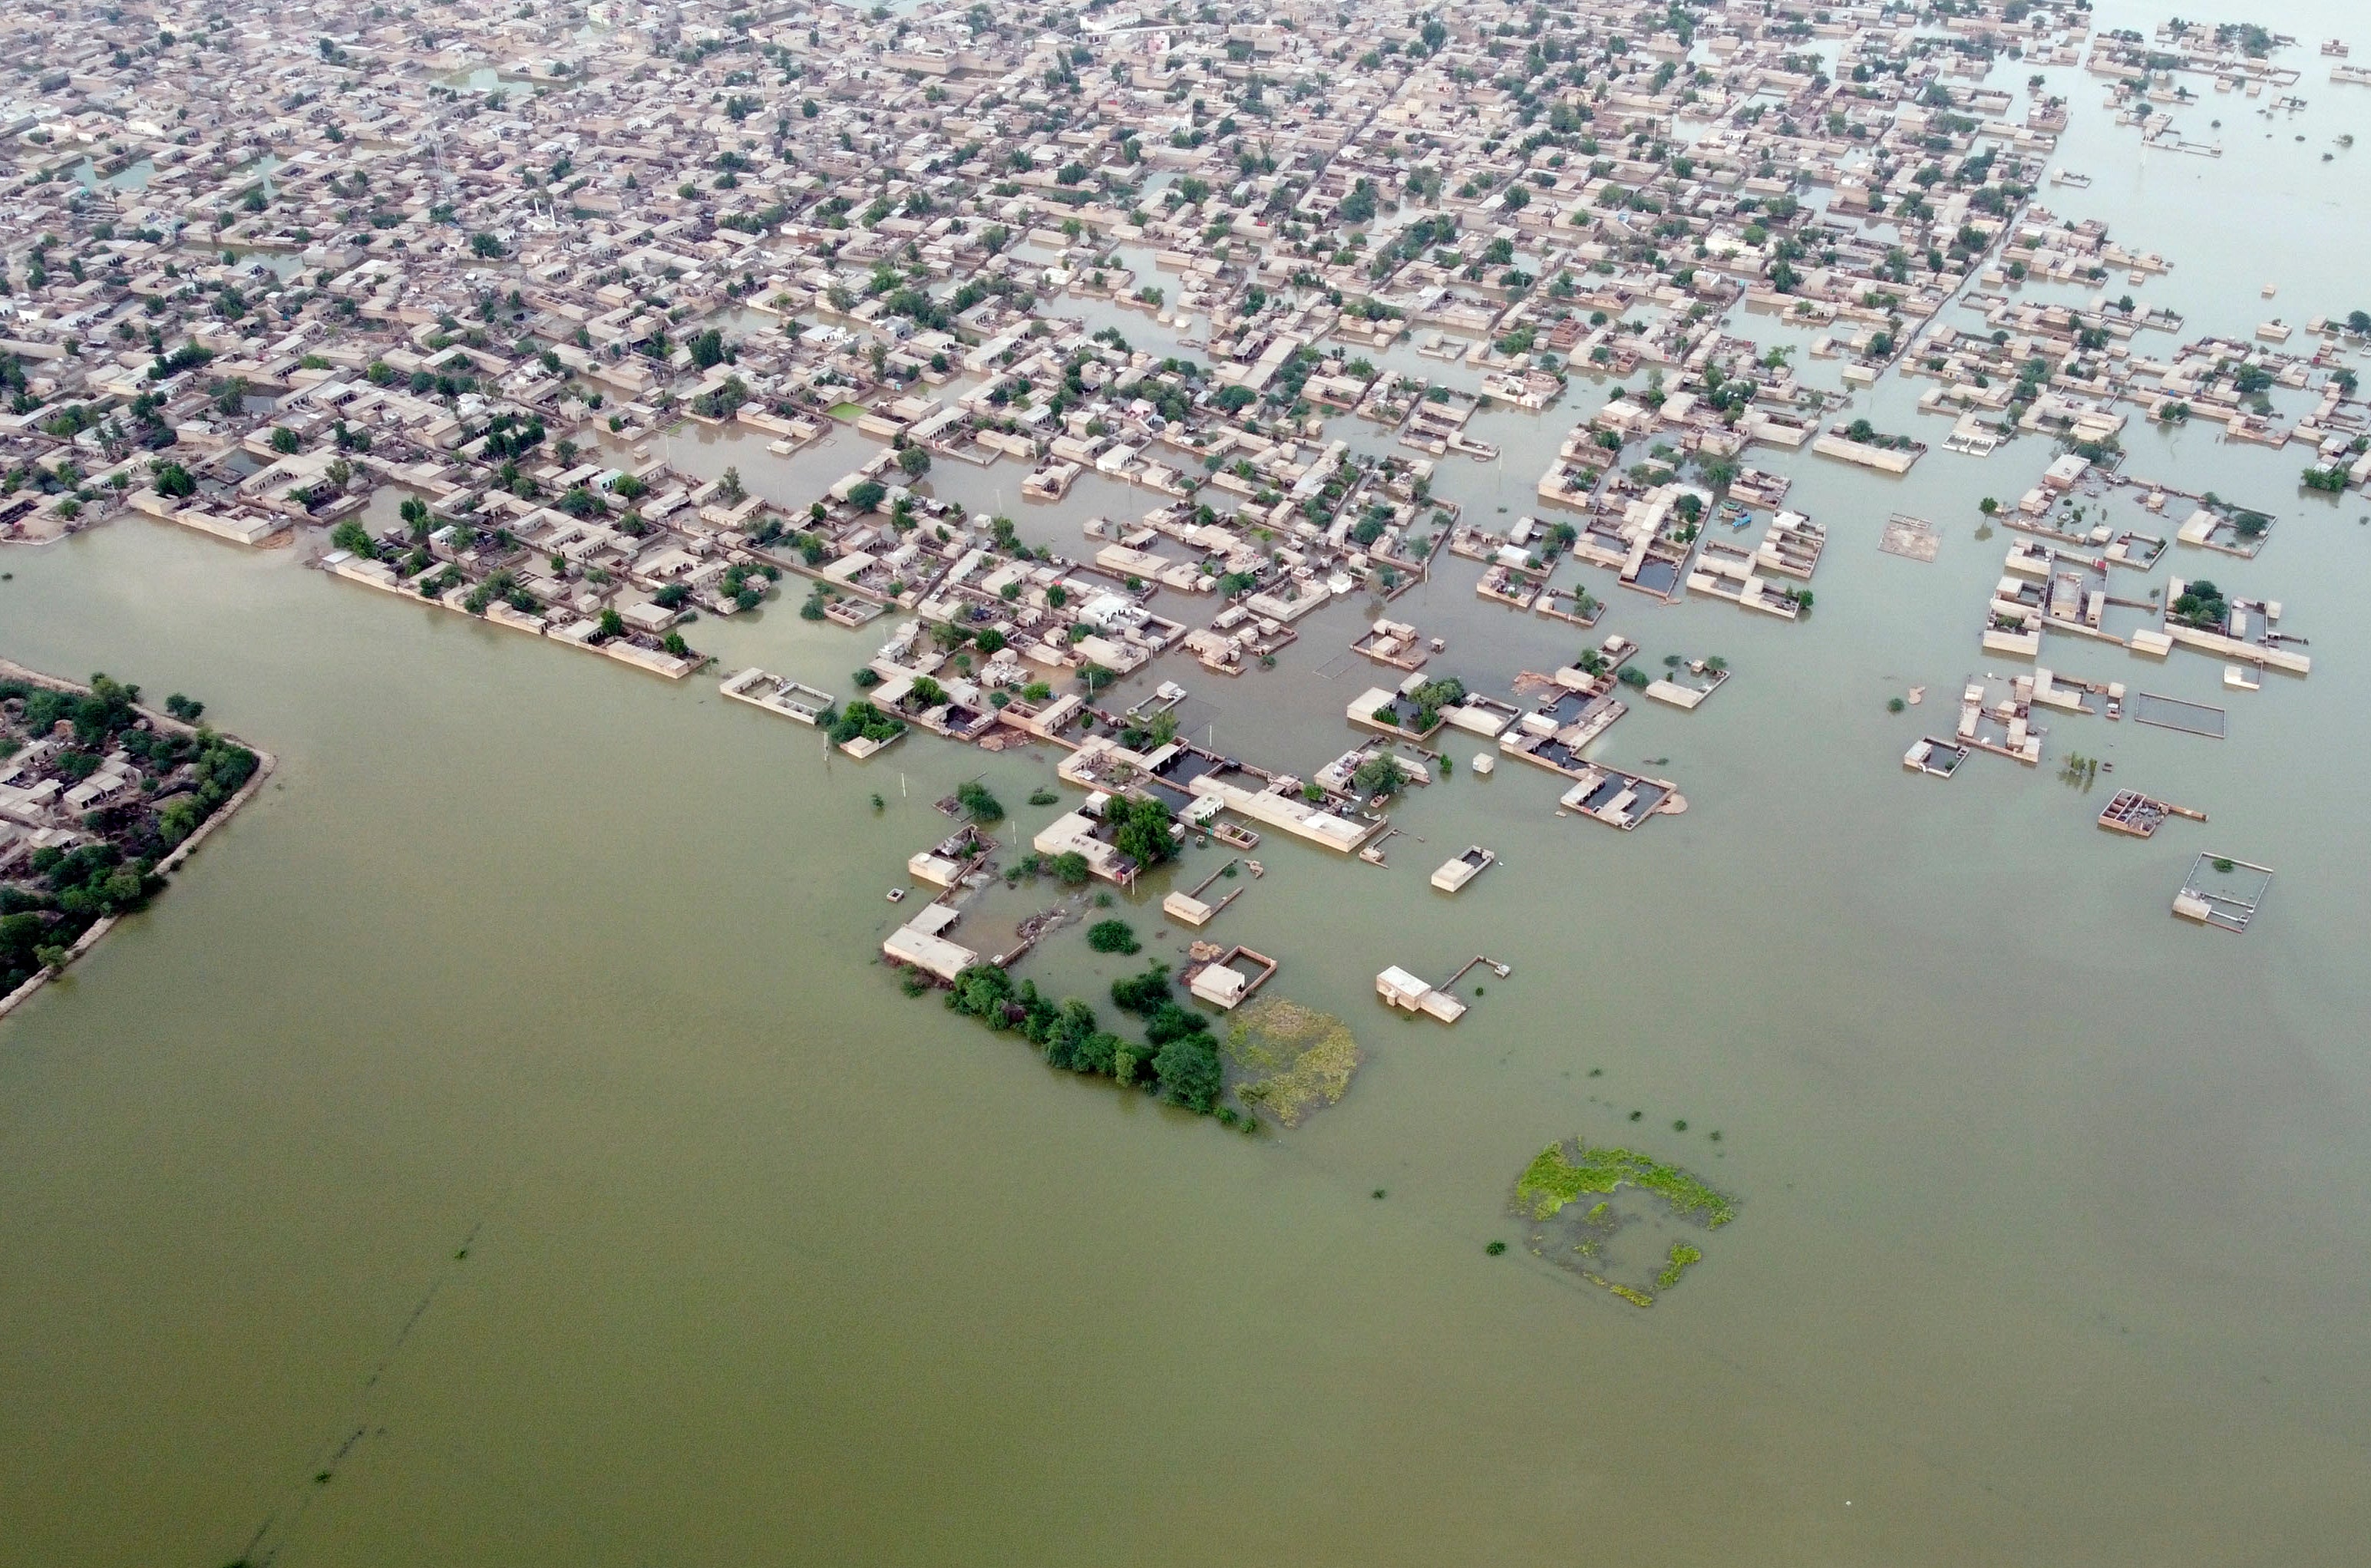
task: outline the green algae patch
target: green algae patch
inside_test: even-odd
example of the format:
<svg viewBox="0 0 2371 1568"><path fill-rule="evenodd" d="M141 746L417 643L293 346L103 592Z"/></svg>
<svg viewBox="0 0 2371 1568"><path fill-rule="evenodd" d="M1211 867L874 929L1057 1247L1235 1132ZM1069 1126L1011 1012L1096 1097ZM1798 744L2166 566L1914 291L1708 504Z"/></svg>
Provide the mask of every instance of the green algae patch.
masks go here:
<svg viewBox="0 0 2371 1568"><path fill-rule="evenodd" d="M1610 1293L1640 1308L1648 1308L1654 1305L1654 1297L1643 1291L1613 1282L1593 1273L1584 1272L1582 1277L1591 1284L1605 1289Z"/></svg>
<svg viewBox="0 0 2371 1568"><path fill-rule="evenodd" d="M1688 1171L1637 1151L1573 1140L1549 1146L1526 1167L1514 1184L1511 1209L1535 1225L1526 1247L1534 1255L1638 1308L1649 1307L1706 1254L1690 1240L1655 1241L1642 1257L1639 1243L1674 1221L1707 1231L1719 1228L1735 1217L1736 1201ZM1624 1207L1624 1193L1659 1200L1642 1209L1635 1197Z"/></svg>
<svg viewBox="0 0 2371 1568"><path fill-rule="evenodd" d="M1734 1217L1733 1201L1683 1169L1663 1164L1648 1156L1617 1147L1593 1148L1578 1139L1569 1146L1553 1143L1532 1160L1517 1182L1516 1201L1528 1206L1533 1219L1545 1220L1587 1193L1611 1193L1623 1185L1636 1186L1663 1197L1680 1216L1698 1219L1708 1228L1718 1228Z"/></svg>
<svg viewBox="0 0 2371 1568"><path fill-rule="evenodd" d="M1310 1113L1340 1101L1361 1059L1357 1043L1341 1019L1282 999L1273 999L1245 1010L1229 1028L1222 1055L1238 1076L1234 1095L1247 1108L1271 1116L1287 1128L1296 1126Z"/></svg>

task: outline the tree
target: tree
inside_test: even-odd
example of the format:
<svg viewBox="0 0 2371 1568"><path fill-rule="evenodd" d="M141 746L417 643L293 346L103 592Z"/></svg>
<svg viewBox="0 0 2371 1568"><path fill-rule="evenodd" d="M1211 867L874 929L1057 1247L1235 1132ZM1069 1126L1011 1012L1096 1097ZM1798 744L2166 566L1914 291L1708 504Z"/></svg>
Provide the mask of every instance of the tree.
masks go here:
<svg viewBox="0 0 2371 1568"><path fill-rule="evenodd" d="M931 457L928 451L919 445L908 445L899 453L897 462L899 468L911 478L919 478L928 472L931 465Z"/></svg>
<svg viewBox="0 0 2371 1568"><path fill-rule="evenodd" d="M1055 856L1050 863L1050 870L1059 882L1067 886L1078 886L1085 884L1090 879L1092 872L1090 865L1083 854L1074 851L1070 851Z"/></svg>
<svg viewBox="0 0 2371 1568"><path fill-rule="evenodd" d="M962 970L954 980L947 1005L952 1009L987 1021L991 1028L1000 1030L1007 1027L1006 1010L1013 993L1013 983L1008 972L991 963L976 963Z"/></svg>
<svg viewBox="0 0 2371 1568"><path fill-rule="evenodd" d="M1000 803L991 791L977 780L967 780L958 786L955 792L957 801L976 823L990 824L1002 820L1006 813Z"/></svg>
<svg viewBox="0 0 2371 1568"><path fill-rule="evenodd" d="M174 796L166 801L157 813L157 824L159 835L168 846L179 844L190 836L203 819L204 810L196 796L185 793Z"/></svg>
<svg viewBox="0 0 2371 1568"><path fill-rule="evenodd" d="M506 254L506 249L499 239L491 233L480 232L471 235L469 243L472 253L479 258L491 259L503 258Z"/></svg>
<svg viewBox="0 0 2371 1568"><path fill-rule="evenodd" d="M1174 855L1174 844L1171 832L1174 817L1166 803L1157 799L1115 800L1106 809L1106 816L1115 828L1113 842L1116 847L1143 870L1165 862Z"/></svg>
<svg viewBox="0 0 2371 1568"><path fill-rule="evenodd" d="M364 557L376 557L376 545L365 529L356 522L350 519L337 525L331 532L331 544L335 548Z"/></svg>
<svg viewBox="0 0 2371 1568"><path fill-rule="evenodd" d="M1155 963L1141 974L1115 980L1110 986L1114 1003L1123 1010L1149 1016L1162 1006L1174 1005L1166 964Z"/></svg>
<svg viewBox="0 0 2371 1568"><path fill-rule="evenodd" d="M875 511L887 495L886 488L877 481L869 479L861 482L850 490L847 498L849 504L861 513Z"/></svg>
<svg viewBox="0 0 2371 1568"><path fill-rule="evenodd" d="M706 370L723 363L727 355L721 332L714 329L708 329L693 335L686 344L695 368Z"/></svg>
<svg viewBox="0 0 2371 1568"><path fill-rule="evenodd" d="M1353 782L1371 796L1382 797L1394 796L1405 787L1408 778L1406 771L1397 758L1386 753L1379 753L1360 764L1353 774Z"/></svg>
<svg viewBox="0 0 2371 1568"><path fill-rule="evenodd" d="M1090 928L1087 933L1088 945L1095 951L1105 953L1132 954L1139 951L1142 944L1136 936L1129 923L1121 919L1114 918L1098 922Z"/></svg>
<svg viewBox="0 0 2371 1568"><path fill-rule="evenodd" d="M1223 1069L1216 1049L1206 1031L1178 1036L1161 1045L1152 1061L1153 1070L1164 1100L1198 1113L1209 1114L1215 1109L1223 1086Z"/></svg>
<svg viewBox="0 0 2371 1568"><path fill-rule="evenodd" d="M606 607L598 618L597 636L603 640L614 639L624 635L627 630L620 613L615 607Z"/></svg>

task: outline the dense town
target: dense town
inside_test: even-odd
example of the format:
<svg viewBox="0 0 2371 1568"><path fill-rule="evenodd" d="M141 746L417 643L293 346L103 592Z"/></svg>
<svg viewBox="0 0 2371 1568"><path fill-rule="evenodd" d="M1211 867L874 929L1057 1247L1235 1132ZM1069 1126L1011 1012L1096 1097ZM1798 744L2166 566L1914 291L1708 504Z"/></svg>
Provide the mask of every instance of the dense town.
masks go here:
<svg viewBox="0 0 2371 1568"><path fill-rule="evenodd" d="M1990 0L1825 7L1792 4L1184 6L527 4L348 6L60 5L10 10L0 213L0 541L35 547L133 513L250 548L289 543L335 578L682 679L705 667L701 626L782 599L866 640L855 691L831 693L756 668L717 672L726 694L813 726L861 759L918 729L974 745L1050 744L1082 802L1037 836L1042 854L1122 886L1189 833L1250 849L1268 832L1380 863L1400 792L1503 756L1559 774L1556 811L1627 831L1687 807L1679 781L1616 766L1592 748L1638 699L1694 709L1730 673L1714 654L1642 668L1634 640L1592 630L1613 594L1718 598L1784 623L1812 613L1815 571L1845 521L1792 510L1775 453L1905 475L1933 449L1980 456L2023 439L2056 454L2041 485L1985 507L2018 535L1992 602L1969 607L1984 651L2037 659L2046 639L2220 659L2233 686L2310 667L2275 604L2225 594L2191 565L2142 590L2169 546L2251 559L2276 529L2273 514L2123 472L2121 436L2136 421L2216 423L2226 438L2298 453L2306 486L2340 493L2371 479L2361 310L2204 338L2142 294L2174 264L2071 213L2084 181L2053 158L2071 108L2027 67L2079 67L2152 149L2216 156L2193 104L2280 101L2299 81L2296 41L2242 25L2094 35L2087 7ZM1222 755L1163 721L1189 678L1258 682L1323 605L1380 602L1350 651L1373 666L1334 762ZM1537 672L1435 639L1391 603L1462 560L1480 598L1572 628L1572 662ZM2039 761L2032 703L2093 712L2123 698L2044 669L1964 698L1958 731L1920 740L1904 765L1947 777L1973 750ZM1503 462L1477 412L1524 409L1568 430L1515 516L1481 515L1447 493L1447 465ZM1025 502L1058 502L1087 479L1137 502L1069 537L944 497L931 477L993 468ZM855 453L804 492L671 462L665 437L689 429L774 460ZM890 958L950 984L979 963L943 902L891 939ZM1196 995L1229 1007L1262 977L1257 956L1217 949ZM1909 379L1921 427L1879 429L1855 396ZM1394 968L1377 980L1385 1000L1453 1018L1456 1000ZM1932 559L1932 525L1899 517L1881 548ZM1105 690L1143 671L1159 692L1113 712ZM66 834L74 823L19 801L16 830ZM1810 378L1767 327L1808 333ZM946 888L981 870L959 845Z"/></svg>

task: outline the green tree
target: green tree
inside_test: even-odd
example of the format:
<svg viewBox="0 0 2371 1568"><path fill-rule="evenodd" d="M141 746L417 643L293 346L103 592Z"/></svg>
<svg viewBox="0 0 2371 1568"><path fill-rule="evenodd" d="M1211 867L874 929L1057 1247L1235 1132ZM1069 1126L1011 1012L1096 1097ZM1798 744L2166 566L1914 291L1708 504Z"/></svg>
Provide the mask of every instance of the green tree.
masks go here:
<svg viewBox="0 0 2371 1568"><path fill-rule="evenodd" d="M1002 820L1006 813L997 797L977 780L966 780L958 786L955 794L958 801L976 823L990 824Z"/></svg>
<svg viewBox="0 0 2371 1568"><path fill-rule="evenodd" d="M168 846L178 845L189 837L203 819L204 810L195 796L185 793L174 796L165 802L157 813L157 826L159 835Z"/></svg>
<svg viewBox="0 0 2371 1568"><path fill-rule="evenodd" d="M1174 815L1164 801L1149 798L1133 800L1116 799L1106 807L1106 815L1115 828L1113 842L1116 847L1143 870L1168 861L1174 854L1174 841L1172 836Z"/></svg>
<svg viewBox="0 0 2371 1568"><path fill-rule="evenodd" d="M1371 796L1385 797L1395 795L1405 787L1409 775L1397 758L1386 753L1380 753L1361 763L1354 772L1353 782Z"/></svg>
<svg viewBox="0 0 2371 1568"><path fill-rule="evenodd" d="M1199 1113L1209 1114L1215 1109L1223 1086L1223 1069L1217 1051L1207 1032L1179 1035L1160 1046L1151 1063L1164 1100Z"/></svg>
<svg viewBox="0 0 2371 1568"><path fill-rule="evenodd" d="M1105 953L1132 954L1141 950L1141 944L1127 920L1113 918L1095 923L1087 932L1087 943L1093 951Z"/></svg>

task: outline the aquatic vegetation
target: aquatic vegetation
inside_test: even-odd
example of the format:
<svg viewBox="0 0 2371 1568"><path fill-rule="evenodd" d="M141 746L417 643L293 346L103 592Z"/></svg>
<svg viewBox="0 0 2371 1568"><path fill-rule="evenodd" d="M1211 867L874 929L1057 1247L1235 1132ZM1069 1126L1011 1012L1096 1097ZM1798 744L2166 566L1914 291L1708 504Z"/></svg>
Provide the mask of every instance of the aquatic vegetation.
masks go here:
<svg viewBox="0 0 2371 1568"><path fill-rule="evenodd" d="M1635 1186L1662 1197L1681 1217L1697 1219L1708 1228L1718 1228L1734 1217L1734 1202L1683 1169L1660 1163L1648 1156L1620 1148L1595 1148L1575 1139L1569 1156L1564 1144L1552 1144L1530 1163L1516 1183L1515 1198L1535 1219L1545 1220L1585 1193L1611 1193L1623 1185Z"/></svg>
<svg viewBox="0 0 2371 1568"><path fill-rule="evenodd" d="M1341 1019L1279 998L1255 1006L1239 1016L1230 1026L1222 1054L1244 1076L1234 1090L1242 1103L1269 1112L1286 1127L1296 1126L1309 1113L1340 1101L1361 1059L1357 1043Z"/></svg>
<svg viewBox="0 0 2371 1568"><path fill-rule="evenodd" d="M1700 1250L1683 1241L1675 1241L1671 1246L1667 1265L1657 1274L1656 1283L1658 1289L1669 1289L1677 1284L1685 1269L1702 1259L1703 1254Z"/></svg>
<svg viewBox="0 0 2371 1568"><path fill-rule="evenodd" d="M1486 1254L1494 1257L1501 1255L1508 1250L1508 1244L1503 1240L1493 1240L1486 1245L1485 1249Z"/></svg>
<svg viewBox="0 0 2371 1568"><path fill-rule="evenodd" d="M1650 1308L1654 1303L1653 1296L1635 1288L1618 1284L1594 1273L1582 1271L1582 1278L1640 1308Z"/></svg>

